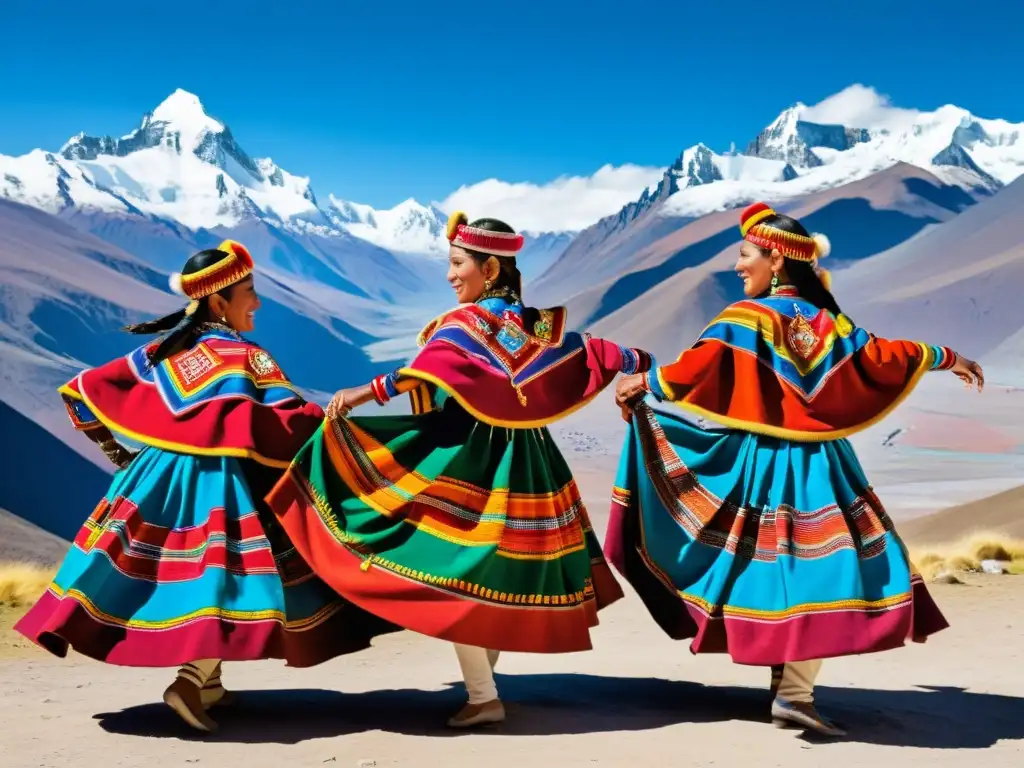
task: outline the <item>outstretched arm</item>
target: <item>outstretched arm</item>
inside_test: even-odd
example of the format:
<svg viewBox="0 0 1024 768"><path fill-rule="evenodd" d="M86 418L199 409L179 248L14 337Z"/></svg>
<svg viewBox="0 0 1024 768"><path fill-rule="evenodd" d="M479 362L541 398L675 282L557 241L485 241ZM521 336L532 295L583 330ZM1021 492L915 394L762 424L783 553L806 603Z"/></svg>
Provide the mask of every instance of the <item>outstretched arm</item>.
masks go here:
<svg viewBox="0 0 1024 768"><path fill-rule="evenodd" d="M979 364L960 355L948 347L931 345L905 340L889 340L872 336L859 352L859 361L864 368L871 371L873 377L886 381L890 376L901 377L908 367L925 366L932 371L951 371L965 382L967 387L977 386L978 392L982 391L984 384L984 372Z"/></svg>

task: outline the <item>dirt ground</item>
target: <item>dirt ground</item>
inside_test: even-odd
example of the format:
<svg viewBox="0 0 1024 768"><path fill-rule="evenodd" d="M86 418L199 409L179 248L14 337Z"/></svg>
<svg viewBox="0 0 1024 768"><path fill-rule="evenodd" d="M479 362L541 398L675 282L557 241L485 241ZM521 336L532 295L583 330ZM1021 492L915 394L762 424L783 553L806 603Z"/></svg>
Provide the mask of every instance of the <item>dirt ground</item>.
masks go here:
<svg viewBox="0 0 1024 768"><path fill-rule="evenodd" d="M122 768L193 765L210 768L305 766L522 767L677 765L710 766L962 766L965 762L994 767L1024 765L1024 577L973 577L968 585L932 587L953 627L922 644L882 654L827 661L819 681L819 705L851 730L844 742L820 743L768 724L767 670L732 665L723 657L695 657L659 632L633 593L603 613L593 652L563 656L506 655L498 663L498 686L509 707L507 723L478 733L452 733L442 723L464 700L455 655L447 644L410 633L386 637L373 649L308 670L293 670L275 662L227 665L224 682L241 692L237 705L218 714L221 732L207 737L188 730L159 700L173 672L109 667L83 658L55 659L13 637L9 617L0 623L0 695L6 703L0 746L4 768Z"/></svg>

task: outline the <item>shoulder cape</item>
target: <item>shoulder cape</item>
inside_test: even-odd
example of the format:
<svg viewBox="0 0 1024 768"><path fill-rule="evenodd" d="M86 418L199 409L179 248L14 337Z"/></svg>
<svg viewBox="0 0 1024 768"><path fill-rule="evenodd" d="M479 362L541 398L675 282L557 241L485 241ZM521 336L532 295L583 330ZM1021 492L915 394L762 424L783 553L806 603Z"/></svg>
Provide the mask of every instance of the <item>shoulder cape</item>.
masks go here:
<svg viewBox="0 0 1024 768"><path fill-rule="evenodd" d="M566 330L566 312L564 308L538 310L539 319L529 328L525 327L521 315L507 311L498 316L477 305L464 305L439 317L426 326L419 336L420 351L410 364L397 370L400 377L416 379L444 390L476 418L490 425L514 428L545 427L584 405L612 382L617 374L648 371L652 361L648 353ZM414 409L423 397L422 391L413 391Z"/></svg>
<svg viewBox="0 0 1024 768"><path fill-rule="evenodd" d="M926 371L951 368L957 356L950 349L917 342L882 340L849 323L794 296L740 301L724 310L702 333L693 347L649 377L649 386L656 398L671 401L688 411L729 427L786 439L820 441L847 437L881 420L909 394Z"/></svg>
<svg viewBox="0 0 1024 768"><path fill-rule="evenodd" d="M127 444L140 444L188 454L250 458L269 466L285 468L306 440L316 431L325 416L318 405L304 401L270 355L256 344L223 332L205 333L193 348L177 353L154 367L148 367L148 353L156 345L148 344L102 366L85 370L59 390L74 426L99 444L113 437Z"/></svg>

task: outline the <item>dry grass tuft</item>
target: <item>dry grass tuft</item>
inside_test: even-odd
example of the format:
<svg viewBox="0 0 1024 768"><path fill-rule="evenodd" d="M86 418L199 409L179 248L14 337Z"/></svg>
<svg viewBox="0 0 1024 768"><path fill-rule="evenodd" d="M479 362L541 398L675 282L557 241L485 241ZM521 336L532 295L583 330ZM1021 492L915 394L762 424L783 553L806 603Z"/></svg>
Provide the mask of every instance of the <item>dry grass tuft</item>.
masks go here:
<svg viewBox="0 0 1024 768"><path fill-rule="evenodd" d="M0 562L0 607L7 607L14 608L30 606L45 592L55 573L55 568L28 563L8 563Z"/></svg>
<svg viewBox="0 0 1024 768"><path fill-rule="evenodd" d="M981 560L994 560L1007 562L1009 573L1017 574L1024 573L1024 540L1014 539L999 533L978 532L955 543L945 546L932 546L920 549L910 549L911 560L927 581L932 581L941 573L977 572L981 570Z"/></svg>

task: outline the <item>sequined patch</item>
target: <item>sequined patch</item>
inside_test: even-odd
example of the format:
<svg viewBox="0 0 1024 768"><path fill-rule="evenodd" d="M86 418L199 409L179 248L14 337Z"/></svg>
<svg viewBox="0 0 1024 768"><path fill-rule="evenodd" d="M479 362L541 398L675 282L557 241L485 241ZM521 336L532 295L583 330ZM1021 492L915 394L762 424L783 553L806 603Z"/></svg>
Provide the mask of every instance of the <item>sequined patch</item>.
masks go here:
<svg viewBox="0 0 1024 768"><path fill-rule="evenodd" d="M507 321L496 335L496 339L501 346L510 354L514 357L520 353L528 340L526 333L515 323L511 321Z"/></svg>
<svg viewBox="0 0 1024 768"><path fill-rule="evenodd" d="M539 310L540 319L534 323L534 335L545 341L550 341L552 336L554 313L549 309Z"/></svg>
<svg viewBox="0 0 1024 768"><path fill-rule="evenodd" d="M249 358L250 364L254 372L259 376L268 376L278 371L278 366L270 355L265 350L253 348L249 352Z"/></svg>
<svg viewBox="0 0 1024 768"><path fill-rule="evenodd" d="M806 359L818 344L819 339L813 328L804 316L798 313L794 319L790 322L787 334L788 346L800 357Z"/></svg>

